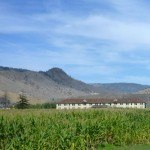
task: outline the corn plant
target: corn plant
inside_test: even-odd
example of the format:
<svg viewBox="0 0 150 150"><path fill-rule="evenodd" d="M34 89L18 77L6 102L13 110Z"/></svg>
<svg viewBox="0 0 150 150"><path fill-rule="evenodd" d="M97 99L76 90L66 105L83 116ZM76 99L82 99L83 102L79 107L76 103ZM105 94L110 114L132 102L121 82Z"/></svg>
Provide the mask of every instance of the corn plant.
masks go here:
<svg viewBox="0 0 150 150"><path fill-rule="evenodd" d="M150 110L146 109L145 110L129 109L112 109L78 110L37 110L0 110L0 149L15 150L15 149L28 150L47 150L51 149L55 150L60 149L64 150L69 149L73 150L98 149L99 146L104 146L109 144L116 146L130 145L143 144L150 144Z"/></svg>

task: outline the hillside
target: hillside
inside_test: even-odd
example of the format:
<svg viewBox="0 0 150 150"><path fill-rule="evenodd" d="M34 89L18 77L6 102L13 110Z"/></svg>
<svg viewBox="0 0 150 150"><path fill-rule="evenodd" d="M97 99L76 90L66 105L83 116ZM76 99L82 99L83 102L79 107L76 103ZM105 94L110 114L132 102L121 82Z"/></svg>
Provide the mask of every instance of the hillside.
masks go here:
<svg viewBox="0 0 150 150"><path fill-rule="evenodd" d="M8 91L9 93L13 93L13 95L18 95L18 93L22 91L26 93L29 98L40 101L64 98L73 97L83 96L88 95L95 92L100 92L104 91L102 90L101 89L74 79L68 75L61 69L57 68L53 68L45 72L38 72L21 69L12 68L4 67L0 67L0 90L3 91Z"/></svg>
<svg viewBox="0 0 150 150"><path fill-rule="evenodd" d="M101 84L98 83L94 84L88 84L81 81L75 79L70 76L61 69L60 68L56 68L48 69L50 70L44 72L42 71L37 72L24 69L20 69L4 67L0 67L0 96L4 94L6 90L10 96L13 100L17 99L19 93L23 91L27 95L30 100L35 103L39 103L52 100L52 99L57 100L64 98L79 97L91 98L104 97L110 98L111 97L113 98L118 97L122 97L122 95L127 94L135 93L150 87L150 86L137 84L129 83L123 83Z"/></svg>
<svg viewBox="0 0 150 150"><path fill-rule="evenodd" d="M45 72L45 76L46 75L51 79L57 83L64 86L78 90L84 92L91 94L92 93L97 93L95 92L99 93L106 92L103 88L92 86L94 85L90 85L81 81L75 79L70 76L63 71L62 69L58 68L53 68Z"/></svg>
<svg viewBox="0 0 150 150"><path fill-rule="evenodd" d="M150 88L150 86L148 85L144 85L132 83L108 83L104 84L98 83L93 83L95 84L90 84L96 87L100 87L108 91L111 91L117 93L124 93L128 94L129 93L133 93L137 92L141 90L143 90L147 88Z"/></svg>
<svg viewBox="0 0 150 150"><path fill-rule="evenodd" d="M150 94L150 88L146 88L148 89L141 90L136 93L138 94Z"/></svg>

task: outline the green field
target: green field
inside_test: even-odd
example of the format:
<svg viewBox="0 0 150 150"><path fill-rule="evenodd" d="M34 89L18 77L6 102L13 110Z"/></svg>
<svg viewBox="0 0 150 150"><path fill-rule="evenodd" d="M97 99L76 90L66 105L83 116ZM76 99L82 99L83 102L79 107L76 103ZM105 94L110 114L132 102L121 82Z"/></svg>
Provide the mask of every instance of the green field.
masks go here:
<svg viewBox="0 0 150 150"><path fill-rule="evenodd" d="M150 109L141 110L143 109L114 109L76 110L72 111L66 110L32 110L0 110L0 149L5 150L31 150L48 150L61 149L65 150L72 149L70 150L99 149L137 149L141 150L146 149L150 149Z"/></svg>

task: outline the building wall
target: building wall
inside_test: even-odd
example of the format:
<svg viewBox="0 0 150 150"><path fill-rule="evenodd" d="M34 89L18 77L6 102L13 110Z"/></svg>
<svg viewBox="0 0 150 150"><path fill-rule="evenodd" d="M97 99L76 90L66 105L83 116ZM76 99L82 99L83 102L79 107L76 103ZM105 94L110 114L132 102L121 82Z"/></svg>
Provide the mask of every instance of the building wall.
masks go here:
<svg viewBox="0 0 150 150"><path fill-rule="evenodd" d="M82 105L84 104L59 104L62 106L58 106L58 104L56 105L57 109L82 109L91 108L92 105L90 104Z"/></svg>
<svg viewBox="0 0 150 150"><path fill-rule="evenodd" d="M120 108L118 107L125 108L145 108L145 103L116 103L118 104L113 104L110 106L115 107Z"/></svg>
<svg viewBox="0 0 150 150"><path fill-rule="evenodd" d="M87 109L93 107L91 106L100 105L107 105L109 107L124 108L145 108L145 103L115 103L117 104L111 103L102 103L104 104L100 103L98 104L85 104L87 105L83 104L57 104L56 107L58 109Z"/></svg>

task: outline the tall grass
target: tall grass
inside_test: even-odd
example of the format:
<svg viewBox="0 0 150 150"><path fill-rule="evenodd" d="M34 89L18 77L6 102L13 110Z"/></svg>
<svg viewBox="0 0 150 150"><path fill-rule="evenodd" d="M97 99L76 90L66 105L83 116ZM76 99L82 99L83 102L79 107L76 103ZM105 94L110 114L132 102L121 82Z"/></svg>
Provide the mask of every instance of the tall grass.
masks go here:
<svg viewBox="0 0 150 150"><path fill-rule="evenodd" d="M145 144L150 144L150 110L124 109L103 109L99 110L76 110L72 111L64 110L0 110L0 149L9 149L33 150L56 149L80 149L96 149L100 145L111 144L119 146L120 145Z"/></svg>

